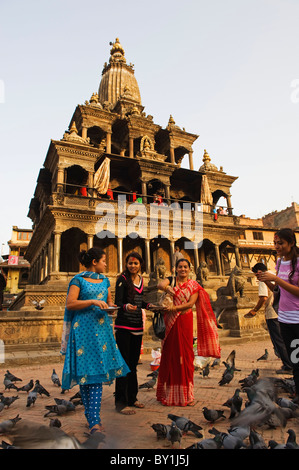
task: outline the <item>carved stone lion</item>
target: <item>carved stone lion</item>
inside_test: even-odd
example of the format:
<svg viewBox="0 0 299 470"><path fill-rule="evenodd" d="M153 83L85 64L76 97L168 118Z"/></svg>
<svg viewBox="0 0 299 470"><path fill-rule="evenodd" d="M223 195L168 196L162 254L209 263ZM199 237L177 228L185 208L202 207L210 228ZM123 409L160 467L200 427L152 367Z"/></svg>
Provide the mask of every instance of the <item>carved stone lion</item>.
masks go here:
<svg viewBox="0 0 299 470"><path fill-rule="evenodd" d="M232 298L236 298L239 293L240 297L244 297L244 289L246 281L246 279L243 275L242 272L243 274L242 268L235 266L230 274L227 286L221 287L217 290L217 295L218 297L222 295L227 296L231 296Z"/></svg>

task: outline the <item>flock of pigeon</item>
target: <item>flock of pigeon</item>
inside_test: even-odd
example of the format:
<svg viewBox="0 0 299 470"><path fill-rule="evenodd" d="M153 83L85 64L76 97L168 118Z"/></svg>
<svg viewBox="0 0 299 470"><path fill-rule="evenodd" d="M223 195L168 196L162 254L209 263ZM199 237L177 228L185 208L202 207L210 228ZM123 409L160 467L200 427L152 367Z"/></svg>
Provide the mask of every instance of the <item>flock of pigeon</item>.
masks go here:
<svg viewBox="0 0 299 470"><path fill-rule="evenodd" d="M104 435L99 432L92 435L87 434L87 439L81 444L74 436L66 434L61 428L61 422L59 417L75 411L78 405L83 405L81 398L80 391L68 400L58 398L54 398L54 404L50 405L45 405L45 412L44 417L50 417L49 426L43 425L20 417L19 414L12 418L1 421L1 412L5 409L9 409L12 404L20 397L18 395L21 391L27 393L26 408L34 407L37 399L42 396L50 397L50 393L39 381L31 379L27 384L20 386L16 385L23 380L7 370L4 376L4 392L0 392L0 436L4 435L9 437L10 443L4 440L0 441L0 448L5 449L96 449L104 439ZM61 383L58 375L54 368L50 379L54 385L61 388ZM15 395L8 394L9 391L15 392ZM61 389L62 394L66 391Z"/></svg>
<svg viewBox="0 0 299 470"><path fill-rule="evenodd" d="M299 444L296 440L296 433L291 427L286 430L286 437L284 442L278 442L272 439L265 441L262 431L263 429L286 428L290 419L298 425L299 407L291 398L294 394L295 390L293 377L284 379L272 377L260 378L258 367L247 376L238 381L238 386L231 397L221 405L230 409L229 416L226 416L223 409L210 409L204 405L202 409L203 418L209 426L208 432L212 436L205 438L201 432L204 428L185 417L172 414L168 414L169 424L156 423L151 426L155 432L158 440L168 440L173 448L182 448L183 437L190 433L200 440L196 440L192 445L188 445L185 449L299 449ZM240 371L235 364L236 353L234 349L223 363L225 368L218 385L224 387L234 379L236 371ZM200 367L203 377L208 377L211 368L221 364L219 360L215 360L210 367L210 361L203 362ZM225 432L217 429L217 423L227 419L229 423ZM260 361L267 360L269 351L265 350L265 354L256 360ZM145 388L149 387L149 383L145 383L139 388ZM284 393L289 394L289 398L280 395ZM153 378L157 378L158 371L149 375L155 374ZM150 380L150 386L153 387L153 380ZM242 394L246 395L244 400Z"/></svg>
<svg viewBox="0 0 299 470"><path fill-rule="evenodd" d="M293 425L287 425L290 421L298 425L299 405L291 399L295 391L294 378L260 377L259 368L254 368L250 374L239 380L233 394L222 405L223 409L202 408L203 423L207 423L209 436L205 435L205 431L201 425L180 414L168 413L168 423L155 423L150 426L156 434L157 440L166 440L172 448L197 449L299 449ZM64 432L61 428L60 417L76 411L77 406L83 405L79 391L68 400L61 398L54 398L54 403L45 405L44 418L49 418L49 425L35 423L19 415L1 421L2 411L9 409L18 398L20 393L26 394L26 408L34 407L39 396L51 397L49 391L37 380L31 379L26 385L21 385L22 380L7 370L4 376L4 390L0 393L0 448L5 449L17 448L22 449L96 449L106 438L100 431L92 435L87 434L86 440L81 443L75 437ZM234 349L223 363L224 370L218 383L219 387L225 387L235 379L235 371L242 371L236 368L236 352ZM262 430L280 428L287 433L283 443L271 439L266 442ZM138 386L140 390L154 390L159 372L159 369L146 375L150 379ZM208 377L211 369L220 365L220 359L213 362L209 359L200 365L201 372L204 378ZM50 381L64 394L58 374L53 370ZM194 443L183 446L186 434L194 436ZM269 351L265 350L265 354L257 360L267 360ZM1 436L8 437L10 442L1 440ZM227 420L228 424L223 432L223 425ZM221 429L217 429L217 423L221 423ZM230 414L224 414L227 407Z"/></svg>

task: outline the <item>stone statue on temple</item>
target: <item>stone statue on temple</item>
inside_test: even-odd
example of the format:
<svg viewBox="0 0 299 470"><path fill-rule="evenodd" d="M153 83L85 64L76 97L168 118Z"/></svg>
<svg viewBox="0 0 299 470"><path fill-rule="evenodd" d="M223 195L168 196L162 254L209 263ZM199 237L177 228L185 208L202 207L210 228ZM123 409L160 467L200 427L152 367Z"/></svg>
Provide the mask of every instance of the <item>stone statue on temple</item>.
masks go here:
<svg viewBox="0 0 299 470"><path fill-rule="evenodd" d="M246 283L246 279L243 275L243 272L241 267L235 266L232 271L229 277L229 279L227 283L227 286L220 287L217 291L217 297L224 296L228 296L233 298L233 299L238 297L238 293L241 298L244 297L244 288Z"/></svg>
<svg viewBox="0 0 299 470"><path fill-rule="evenodd" d="M196 274L196 279L199 284L203 287L208 280L209 276L209 270L206 262L204 261L202 261L197 269Z"/></svg>

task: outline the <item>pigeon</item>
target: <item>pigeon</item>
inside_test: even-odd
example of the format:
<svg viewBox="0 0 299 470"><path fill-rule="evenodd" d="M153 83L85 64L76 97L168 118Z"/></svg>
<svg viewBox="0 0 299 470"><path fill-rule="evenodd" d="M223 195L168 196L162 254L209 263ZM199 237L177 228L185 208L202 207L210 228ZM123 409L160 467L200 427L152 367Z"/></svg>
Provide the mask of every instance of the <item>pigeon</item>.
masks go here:
<svg viewBox="0 0 299 470"><path fill-rule="evenodd" d="M228 433L234 436L236 436L240 438L241 440L245 440L250 434L250 426L246 425L248 426L241 427L243 426L230 426L229 430L228 428Z"/></svg>
<svg viewBox="0 0 299 470"><path fill-rule="evenodd" d="M288 429L287 432L289 435L285 445L286 448L291 449L298 449L299 447L298 443L296 441L296 434L294 430L292 429Z"/></svg>
<svg viewBox="0 0 299 470"><path fill-rule="evenodd" d="M4 384L5 388L5 390L9 390L13 389L17 391L18 389L16 385L9 379L5 377L3 384Z"/></svg>
<svg viewBox="0 0 299 470"><path fill-rule="evenodd" d="M238 388L236 388L233 396L226 401L222 406L225 406L229 408L235 407L234 408L236 412L240 412L243 400L243 399L240 395L241 390Z"/></svg>
<svg viewBox="0 0 299 470"><path fill-rule="evenodd" d="M171 425L165 425L160 423L156 423L151 426L154 431L156 432L157 438L159 440L166 439L168 433L169 433Z"/></svg>
<svg viewBox="0 0 299 470"><path fill-rule="evenodd" d="M16 426L11 435L13 445L21 449L97 449L100 443L104 442L105 437L103 433L97 432L89 436L87 440L81 443L73 436L67 434L59 428L42 425L25 420L18 426Z"/></svg>
<svg viewBox="0 0 299 470"><path fill-rule="evenodd" d="M203 370L202 373L203 377L208 377L210 372L209 365L208 363Z"/></svg>
<svg viewBox="0 0 299 470"><path fill-rule="evenodd" d="M234 376L234 368L227 366L223 374L221 379L218 383L218 385L222 386L230 383Z"/></svg>
<svg viewBox="0 0 299 470"><path fill-rule="evenodd" d="M81 395L80 391L79 391L69 399L71 401L75 399L80 399L82 398Z"/></svg>
<svg viewBox="0 0 299 470"><path fill-rule="evenodd" d="M44 303L45 305L46 301L47 300L43 299L40 301L34 301L33 299L32 303L34 306L36 310L42 310L44 307Z"/></svg>
<svg viewBox="0 0 299 470"><path fill-rule="evenodd" d="M226 416L224 414L223 410L208 409L207 407L203 407L203 414L206 420L211 422L212 423L221 418L226 418Z"/></svg>
<svg viewBox="0 0 299 470"><path fill-rule="evenodd" d="M266 360L267 360L269 356L268 350L266 349L265 348L265 353L260 357L256 360L259 361L263 360L261 361Z"/></svg>
<svg viewBox="0 0 299 470"><path fill-rule="evenodd" d="M37 397L37 391L35 387L33 390L32 390L28 393L26 407L28 407L29 408L30 406L35 404Z"/></svg>
<svg viewBox="0 0 299 470"><path fill-rule="evenodd" d="M9 443L3 440L2 441L0 447L0 448L7 449L17 449L17 447L13 446Z"/></svg>
<svg viewBox="0 0 299 470"><path fill-rule="evenodd" d="M149 390L154 388L157 379L154 376L152 379L148 381L143 384L139 385L139 389L145 389Z"/></svg>
<svg viewBox="0 0 299 470"><path fill-rule="evenodd" d="M51 427L55 427L60 428L62 424L61 425L61 421L57 418L50 418L50 421L49 426Z"/></svg>
<svg viewBox="0 0 299 470"><path fill-rule="evenodd" d="M291 400L287 398L281 397L276 400L276 403L281 407L285 408L289 408L293 410L294 411L298 409L299 407L299 405L296 404Z"/></svg>
<svg viewBox="0 0 299 470"><path fill-rule="evenodd" d="M27 384L21 387L18 387L17 389L18 393L20 391L26 391L27 393L33 388L34 384L33 380L31 379Z"/></svg>
<svg viewBox="0 0 299 470"><path fill-rule="evenodd" d="M213 364L212 362L211 368L213 368L219 365L220 365L220 358L216 358L215 360L214 358Z"/></svg>
<svg viewBox="0 0 299 470"><path fill-rule="evenodd" d="M5 377L12 382L21 381L22 381L22 379L17 377L8 370L7 370L5 374Z"/></svg>
<svg viewBox="0 0 299 470"><path fill-rule="evenodd" d="M178 428L175 422L173 421L170 427L170 429L168 433L167 434L167 439L171 442L172 446L173 449L176 442L177 444L178 442L178 446L180 449L182 435L182 431Z"/></svg>
<svg viewBox="0 0 299 470"><path fill-rule="evenodd" d="M259 369L254 369L248 376L238 381L241 385L241 388L248 387L250 387L256 383L258 379L259 375Z"/></svg>
<svg viewBox="0 0 299 470"><path fill-rule="evenodd" d="M76 407L76 405L72 402L71 401L62 399L54 398L56 405L61 405L66 406L68 412L69 411L75 411Z"/></svg>
<svg viewBox="0 0 299 470"><path fill-rule="evenodd" d="M241 411L239 415L232 420L233 425L237 425L242 426L246 425L253 426L261 425L268 421L273 413L278 418L280 425L284 427L286 423L286 419L281 411L279 407L273 399L274 387L270 380L262 379L249 389L245 388L245 391L250 392L250 404Z"/></svg>
<svg viewBox="0 0 299 470"><path fill-rule="evenodd" d="M46 417L52 414L55 414L59 416L63 415L69 412L69 411L73 411L75 410L71 410L66 404L61 404L57 405L48 405L44 407L49 411L45 414L44 413L44 417Z"/></svg>
<svg viewBox="0 0 299 470"><path fill-rule="evenodd" d="M159 369L159 368L155 370L148 374L147 373L147 377L151 377L156 378L158 377Z"/></svg>
<svg viewBox="0 0 299 470"><path fill-rule="evenodd" d="M261 434L252 429L250 430L249 439L250 444L249 448L252 449L267 449L267 446Z"/></svg>
<svg viewBox="0 0 299 470"><path fill-rule="evenodd" d="M1 401L7 409L10 405L20 397L16 396L13 396L11 397L1 397Z"/></svg>
<svg viewBox="0 0 299 470"><path fill-rule="evenodd" d="M19 418L19 413L15 418L6 420L1 422L0 423L0 434L5 434L10 432L16 424L16 423L22 419L23 418Z"/></svg>
<svg viewBox="0 0 299 470"><path fill-rule="evenodd" d="M182 417L172 414L168 414L168 418L175 422L178 428L181 430L183 434L187 434L188 432L189 431L193 433L196 437L200 438L204 437L203 436L199 431L203 429L201 426L196 424L187 418L186 417Z"/></svg>
<svg viewBox="0 0 299 470"><path fill-rule="evenodd" d="M233 396L229 401L231 401L231 407L230 405L231 411L229 418L230 419L234 418L235 416L241 412L242 402L243 404L243 399L240 395L241 390L238 388L237 388Z"/></svg>
<svg viewBox="0 0 299 470"><path fill-rule="evenodd" d="M56 386L61 387L61 383L58 375L55 370L54 368L51 376L51 379L54 385L58 385Z"/></svg>
<svg viewBox="0 0 299 470"><path fill-rule="evenodd" d="M43 395L47 395L45 396L50 397L50 393L41 385L39 380L36 380L35 383L35 389L37 392L38 393L42 396Z"/></svg>
<svg viewBox="0 0 299 470"><path fill-rule="evenodd" d="M224 449L236 449L245 448L246 446L242 439L241 440L238 436L234 436L228 433L221 432L217 430L217 429L213 427L212 429L208 431L210 434L214 434L215 436L219 434L221 434L222 440L222 444Z"/></svg>
<svg viewBox="0 0 299 470"><path fill-rule="evenodd" d="M283 449L287 449L286 448L285 444L280 444L276 441L272 439L268 441L268 447L271 449L277 449L279 450Z"/></svg>
<svg viewBox="0 0 299 470"><path fill-rule="evenodd" d="M186 448L187 449L219 449L222 447L223 437L222 433L218 433L213 439L211 438L204 439Z"/></svg>

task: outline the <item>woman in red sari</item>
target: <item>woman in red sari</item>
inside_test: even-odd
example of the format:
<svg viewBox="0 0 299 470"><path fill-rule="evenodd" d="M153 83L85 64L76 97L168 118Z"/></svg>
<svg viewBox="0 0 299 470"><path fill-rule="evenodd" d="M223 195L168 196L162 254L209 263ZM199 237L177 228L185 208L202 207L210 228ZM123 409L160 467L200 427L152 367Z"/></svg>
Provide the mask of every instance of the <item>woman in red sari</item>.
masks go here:
<svg viewBox="0 0 299 470"><path fill-rule="evenodd" d="M168 406L194 406L194 362L193 339L193 316L192 307L196 304L197 318L197 332L198 354L207 357L220 357L220 349L215 315L211 307L209 297L205 290L195 281L189 279L190 269L190 262L185 259L179 259L176 265L176 275L174 287L170 288L171 278L167 278L158 284L159 289L169 292L173 297L173 307L165 311L164 318L166 326L166 333L162 345L162 353L158 376L157 391L157 400Z"/></svg>

